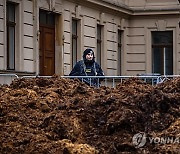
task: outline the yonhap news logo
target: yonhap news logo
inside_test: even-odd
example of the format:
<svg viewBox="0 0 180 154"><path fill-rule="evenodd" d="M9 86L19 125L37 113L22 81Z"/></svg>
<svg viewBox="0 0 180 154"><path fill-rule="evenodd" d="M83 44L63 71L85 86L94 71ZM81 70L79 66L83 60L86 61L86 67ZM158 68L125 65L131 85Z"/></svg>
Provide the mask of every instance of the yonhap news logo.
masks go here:
<svg viewBox="0 0 180 154"><path fill-rule="evenodd" d="M144 133L138 133L134 135L132 139L132 141L134 145L136 148L140 148L144 146L146 143L146 134Z"/></svg>
<svg viewBox="0 0 180 154"><path fill-rule="evenodd" d="M162 137L147 137L147 135L143 132L139 133L138 133L133 136L132 141L133 145L137 148L142 148L140 147L146 146L144 145L148 142L151 144L180 144L180 137L166 137L168 136Z"/></svg>

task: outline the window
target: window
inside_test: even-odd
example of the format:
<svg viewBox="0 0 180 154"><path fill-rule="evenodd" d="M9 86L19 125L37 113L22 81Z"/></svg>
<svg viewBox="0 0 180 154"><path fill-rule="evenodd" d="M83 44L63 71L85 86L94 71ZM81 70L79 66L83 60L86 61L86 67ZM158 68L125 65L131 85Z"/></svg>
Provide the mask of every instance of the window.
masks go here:
<svg viewBox="0 0 180 154"><path fill-rule="evenodd" d="M164 32L152 32L152 67L153 73L158 73L162 75L172 75L173 73L173 35L172 31L168 31Z"/></svg>
<svg viewBox="0 0 180 154"><path fill-rule="evenodd" d="M101 59L102 45L102 26L98 24L97 27L97 61L101 66Z"/></svg>
<svg viewBox="0 0 180 154"><path fill-rule="evenodd" d="M121 75L122 63L122 57L121 59L122 55L122 31L120 30L118 30L118 64L117 62L118 66L117 67L118 71L118 75Z"/></svg>
<svg viewBox="0 0 180 154"><path fill-rule="evenodd" d="M15 28L16 24L15 19L15 4L13 3L7 3L7 13L6 11L7 15L7 69L11 70L15 70Z"/></svg>
<svg viewBox="0 0 180 154"><path fill-rule="evenodd" d="M74 19L72 21L72 67L76 64L77 60L77 50L78 38L78 34L77 29L78 21Z"/></svg>
<svg viewBox="0 0 180 154"><path fill-rule="evenodd" d="M52 13L42 10L40 10L39 17L40 24L43 25L48 26L46 25L54 27L55 23L55 20L54 13Z"/></svg>

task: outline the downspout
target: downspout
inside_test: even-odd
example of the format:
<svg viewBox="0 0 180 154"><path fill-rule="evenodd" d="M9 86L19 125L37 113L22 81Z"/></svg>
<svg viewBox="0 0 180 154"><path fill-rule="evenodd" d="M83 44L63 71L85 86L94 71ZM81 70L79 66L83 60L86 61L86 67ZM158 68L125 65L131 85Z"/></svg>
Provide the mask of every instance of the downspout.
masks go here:
<svg viewBox="0 0 180 154"><path fill-rule="evenodd" d="M38 11L37 0L33 0L33 20L34 38L33 43L34 41L34 45L33 49L34 47L34 51L33 55L35 56L33 56L35 63L34 62L34 67L35 75L38 75L39 73L39 27L38 29L39 25L38 19L39 15L38 17Z"/></svg>

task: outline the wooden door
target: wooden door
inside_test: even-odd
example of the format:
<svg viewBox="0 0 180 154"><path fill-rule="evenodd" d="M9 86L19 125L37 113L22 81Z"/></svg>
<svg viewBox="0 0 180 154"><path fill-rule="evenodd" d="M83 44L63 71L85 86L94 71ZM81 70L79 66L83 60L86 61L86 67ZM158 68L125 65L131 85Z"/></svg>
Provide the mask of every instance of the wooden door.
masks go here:
<svg viewBox="0 0 180 154"><path fill-rule="evenodd" d="M53 13L45 11L46 10L40 10L39 13L39 20L40 26L39 28L40 32L39 49L39 69L40 75L46 76L50 76L54 74L55 72L55 16Z"/></svg>
<svg viewBox="0 0 180 154"><path fill-rule="evenodd" d="M40 45L39 52L40 68L40 75L53 75L55 72L55 41L54 30L55 29L51 28L40 26Z"/></svg>

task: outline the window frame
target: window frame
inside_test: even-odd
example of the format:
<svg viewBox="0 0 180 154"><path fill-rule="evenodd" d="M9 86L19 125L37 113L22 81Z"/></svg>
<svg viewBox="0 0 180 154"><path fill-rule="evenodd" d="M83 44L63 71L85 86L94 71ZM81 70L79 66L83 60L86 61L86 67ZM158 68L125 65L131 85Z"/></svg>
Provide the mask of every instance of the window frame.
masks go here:
<svg viewBox="0 0 180 154"><path fill-rule="evenodd" d="M96 53L97 57L97 61L99 64L100 66L101 64L101 62L102 58L101 60L102 50L102 41L103 43L102 36L102 32L103 26L99 24L97 24L97 55Z"/></svg>
<svg viewBox="0 0 180 154"><path fill-rule="evenodd" d="M173 31L161 31L165 33L165 32L170 33L171 36L172 34L172 43L157 43L157 44L152 41L152 73L158 73L162 75L172 75L173 73ZM157 48L163 53L160 53L161 58L164 58L162 59L161 59L161 63L162 69L161 67L159 71L161 72L155 72L155 60L154 58L155 56L154 53L155 55L154 51L155 53L154 49ZM172 67L170 72L172 72L172 74L166 73L166 63L167 65L166 61L164 61L166 57L165 49L171 49L172 53L170 54L172 54L171 58L172 56L171 63ZM155 34L156 32L154 30L151 34L152 38L153 41L153 33Z"/></svg>
<svg viewBox="0 0 180 154"><path fill-rule="evenodd" d="M16 38L15 34L16 36L16 3L11 2L7 2L6 5L7 10L6 11L6 24L7 32L6 30L7 38L7 70L15 70L15 58L16 50L15 48ZM9 34L10 36L9 28L12 27L14 31L13 34L14 38L13 36L13 56L11 55L10 50L10 45L11 47L10 41ZM11 4L14 8L13 10L13 14L14 16L13 21L10 21L9 16L9 7ZM11 68L10 64L11 65L10 61L11 57L9 56L12 56L12 61L13 59L12 66Z"/></svg>
<svg viewBox="0 0 180 154"><path fill-rule="evenodd" d="M78 55L77 51L78 47L77 48L78 44L78 29L77 31L78 25L78 20L73 18L72 21L72 67L76 64L77 60L77 53Z"/></svg>
<svg viewBox="0 0 180 154"><path fill-rule="evenodd" d="M118 55L117 71L118 70L117 72L119 76L122 75L122 35L123 31L119 29L118 30L118 40L117 44L119 45L117 45L118 51L117 49L118 53L117 52Z"/></svg>
<svg viewBox="0 0 180 154"><path fill-rule="evenodd" d="M50 27L54 28L55 26L55 13L52 12L48 13L47 12L47 11L40 9L39 12L39 24L44 26L48 25L48 27ZM42 16L42 14L45 18L44 17L44 21ZM50 20L51 19L53 20ZM43 23L42 21L43 20Z"/></svg>

